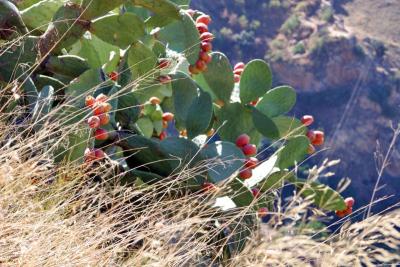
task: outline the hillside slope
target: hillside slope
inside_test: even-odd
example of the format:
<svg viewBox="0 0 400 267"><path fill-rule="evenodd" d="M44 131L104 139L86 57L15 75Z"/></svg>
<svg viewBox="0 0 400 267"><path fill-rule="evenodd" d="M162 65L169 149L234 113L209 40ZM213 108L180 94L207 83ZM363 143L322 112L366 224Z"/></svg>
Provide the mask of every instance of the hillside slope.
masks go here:
<svg viewBox="0 0 400 267"><path fill-rule="evenodd" d="M212 8L206 0L192 0L192 7L204 10L213 16L215 29L223 29L214 33L219 37L216 46L237 61L245 61L255 57L263 57L269 61L275 73L275 84L289 84L299 92L299 100L295 111L296 115L312 113L316 118L318 128L323 128L328 134L327 150L314 158L313 163L320 163L325 157L342 159L342 163L336 171L338 176L330 181L334 185L343 175L352 178L352 185L346 194L354 195L359 199L358 204L363 205L369 203L377 175L374 153L377 151L377 140L381 146L380 150L384 153L392 135L391 122L399 122L400 86L400 29L398 25L400 18L400 4L398 0L378 1L368 0L340 1L317 0L299 1L278 0L264 1L214 1ZM388 185L379 191L379 196L388 195L394 196L376 209L399 202L400 153L395 149L390 166L386 170L382 183Z"/></svg>

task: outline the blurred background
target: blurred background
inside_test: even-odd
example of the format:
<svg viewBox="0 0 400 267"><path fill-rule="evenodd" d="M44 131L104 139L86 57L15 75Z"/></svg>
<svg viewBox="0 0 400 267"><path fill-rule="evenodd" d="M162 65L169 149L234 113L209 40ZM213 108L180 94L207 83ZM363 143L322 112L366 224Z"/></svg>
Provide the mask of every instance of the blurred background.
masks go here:
<svg viewBox="0 0 400 267"><path fill-rule="evenodd" d="M400 117L400 0L226 0L192 0L191 8L203 11L212 17L211 31L217 36L214 48L223 52L230 58L233 64L242 61L246 62L253 58L263 58L269 62L273 70L275 85L289 84L298 91L298 101L294 113L298 118L304 114L313 114L316 120L315 127L324 130L327 136L326 150L313 158L307 165L320 164L325 158L334 159L341 159L341 163L332 170L337 174L325 181L335 188L342 177L351 177L352 183L343 196L354 196L356 200L356 209L369 203L378 175L379 164L378 155L385 155L393 136L393 127L397 127ZM396 142L391 155L390 165L386 167L376 197L392 196L374 206L373 212L380 211L400 202L400 154L398 148L400 143Z"/></svg>

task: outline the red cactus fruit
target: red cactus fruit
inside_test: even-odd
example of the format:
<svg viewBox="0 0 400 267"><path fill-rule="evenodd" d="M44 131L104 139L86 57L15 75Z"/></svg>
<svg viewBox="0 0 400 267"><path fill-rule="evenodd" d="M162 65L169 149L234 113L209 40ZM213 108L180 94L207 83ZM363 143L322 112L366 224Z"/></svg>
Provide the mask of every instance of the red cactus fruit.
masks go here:
<svg viewBox="0 0 400 267"><path fill-rule="evenodd" d="M103 129L100 128L96 130L94 134L95 139L98 140L103 141L108 139L109 135L108 131L104 129Z"/></svg>
<svg viewBox="0 0 400 267"><path fill-rule="evenodd" d="M160 83L162 84L166 84L170 83L172 79L171 78L169 75L162 75L164 76L160 76L159 79Z"/></svg>
<svg viewBox="0 0 400 267"><path fill-rule="evenodd" d="M263 218L267 216L268 214L268 209L265 207L263 207L259 209L257 213L258 215L258 217Z"/></svg>
<svg viewBox="0 0 400 267"><path fill-rule="evenodd" d="M205 52L210 52L212 49L212 44L209 42L202 42L201 45L201 50Z"/></svg>
<svg viewBox="0 0 400 267"><path fill-rule="evenodd" d="M314 119L312 115L304 115L301 119L302 124L308 127L309 126L314 122Z"/></svg>
<svg viewBox="0 0 400 267"><path fill-rule="evenodd" d="M157 97L151 97L149 100L149 101L152 105L156 105L161 103L160 99Z"/></svg>
<svg viewBox="0 0 400 267"><path fill-rule="evenodd" d="M245 166L247 168L253 169L256 168L259 163L259 160L258 159L254 157L249 157L251 158L246 159Z"/></svg>
<svg viewBox="0 0 400 267"><path fill-rule="evenodd" d="M251 190L254 197L254 198L258 198L259 197L261 193L259 189L257 188L252 188Z"/></svg>
<svg viewBox="0 0 400 267"><path fill-rule="evenodd" d="M89 128L94 129L99 127L100 125L100 118L97 116L91 116L88 120L87 122L89 126Z"/></svg>
<svg viewBox="0 0 400 267"><path fill-rule="evenodd" d="M160 59L162 60L159 60L158 64L158 68L163 69L168 68L170 65L170 61L169 61L165 59Z"/></svg>
<svg viewBox="0 0 400 267"><path fill-rule="evenodd" d="M162 118L163 120L168 122L173 120L174 118L174 114L170 112L165 112L164 114L163 112Z"/></svg>
<svg viewBox="0 0 400 267"><path fill-rule="evenodd" d="M201 72L205 71L207 68L207 64L202 60L200 59L196 61L196 68Z"/></svg>
<svg viewBox="0 0 400 267"><path fill-rule="evenodd" d="M211 20L210 16L206 15L202 15L200 16L196 19L196 23L205 23L203 24L208 25L211 21Z"/></svg>
<svg viewBox="0 0 400 267"><path fill-rule="evenodd" d="M105 154L103 150L99 149L94 149L94 153L97 160L100 160L105 158Z"/></svg>
<svg viewBox="0 0 400 267"><path fill-rule="evenodd" d="M208 32L208 26L206 24L199 22L200 23L196 23L196 27L198 30L200 34L207 32Z"/></svg>
<svg viewBox="0 0 400 267"><path fill-rule="evenodd" d="M207 52L201 51L199 54L199 59L203 60L203 61L207 64L211 62L211 57Z"/></svg>
<svg viewBox="0 0 400 267"><path fill-rule="evenodd" d="M242 68L237 68L239 69L235 69L233 72L234 74L241 75L242 74L244 69Z"/></svg>
<svg viewBox="0 0 400 267"><path fill-rule="evenodd" d="M86 95L85 102L85 106L88 107L93 108L96 102L96 100L93 96L89 95L87 97Z"/></svg>
<svg viewBox="0 0 400 267"><path fill-rule="evenodd" d="M245 65L245 63L241 62L237 63L234 67L234 70L239 69L244 69Z"/></svg>
<svg viewBox="0 0 400 267"><path fill-rule="evenodd" d="M312 143L312 144L316 146L320 146L324 144L324 138L325 140L324 133L325 132L319 131L314 131L315 137Z"/></svg>
<svg viewBox="0 0 400 267"><path fill-rule="evenodd" d="M249 144L250 140L250 138L247 134L243 134L239 136L236 140L236 145L241 148L248 144Z"/></svg>
<svg viewBox="0 0 400 267"><path fill-rule="evenodd" d="M109 114L107 114L103 113L103 114L98 115L98 117L100 120L100 125L103 126L109 123L110 122L110 118Z"/></svg>
<svg viewBox="0 0 400 267"><path fill-rule="evenodd" d="M167 133L164 131L163 130L159 136L159 139L162 140L166 138L167 137Z"/></svg>
<svg viewBox="0 0 400 267"><path fill-rule="evenodd" d="M89 148L86 148L85 152L84 153L84 161L86 162L90 162L96 160L96 156L95 151Z"/></svg>
<svg viewBox="0 0 400 267"><path fill-rule="evenodd" d="M99 94L96 98L96 102L100 103L104 103L108 101L108 96L105 96L107 95L100 93L102 94Z"/></svg>
<svg viewBox="0 0 400 267"><path fill-rule="evenodd" d="M347 207L353 207L353 206L355 202L354 198L353 197L349 197L344 200L346 204Z"/></svg>
<svg viewBox="0 0 400 267"><path fill-rule="evenodd" d="M240 81L240 75L234 74L234 81L235 83L239 83Z"/></svg>
<svg viewBox="0 0 400 267"><path fill-rule="evenodd" d="M239 176L240 178L246 180L244 179L248 179L252 177L252 170L247 168L245 169L244 169L239 172Z"/></svg>
<svg viewBox="0 0 400 267"><path fill-rule="evenodd" d="M104 103L100 104L102 105L104 112L105 113L110 112L112 109L112 105L109 103Z"/></svg>
<svg viewBox="0 0 400 267"><path fill-rule="evenodd" d="M219 99L217 99L217 101L216 99L214 103L219 106L222 107L226 104L225 103L223 100Z"/></svg>
<svg viewBox="0 0 400 267"><path fill-rule="evenodd" d="M213 128L209 130L209 131L205 134L209 137L213 136L215 132L214 128Z"/></svg>
<svg viewBox="0 0 400 267"><path fill-rule="evenodd" d="M212 191L216 189L216 186L213 184L209 182L204 182L206 183L203 183L202 187L203 191L207 192Z"/></svg>
<svg viewBox="0 0 400 267"><path fill-rule="evenodd" d="M204 42L210 42L214 39L214 35L212 33L208 32L205 32L200 35L200 39Z"/></svg>
<svg viewBox="0 0 400 267"><path fill-rule="evenodd" d="M95 106L93 110L93 114L97 116L102 114L106 112L105 110L105 106L103 104L106 104L104 103L102 104L97 104Z"/></svg>
<svg viewBox="0 0 400 267"><path fill-rule="evenodd" d="M243 153L247 156L252 156L256 154L257 153L257 149L255 145L253 144L248 144L242 147L242 149Z"/></svg>
<svg viewBox="0 0 400 267"><path fill-rule="evenodd" d="M117 81L119 76L118 72L114 71L112 71L112 72L108 74L108 76L111 80L116 81Z"/></svg>
<svg viewBox="0 0 400 267"><path fill-rule="evenodd" d="M163 120L162 123L163 130L164 129L168 128L168 121Z"/></svg>
<svg viewBox="0 0 400 267"><path fill-rule="evenodd" d="M249 103L251 106L256 106L259 100L257 100L259 99L255 100Z"/></svg>
<svg viewBox="0 0 400 267"><path fill-rule="evenodd" d="M316 138L315 133L313 130L309 130L306 135L312 144L314 142L315 138Z"/></svg>
<svg viewBox="0 0 400 267"><path fill-rule="evenodd" d="M195 66L197 65L190 65L189 68L189 72L192 74L199 74L200 72L200 70Z"/></svg>

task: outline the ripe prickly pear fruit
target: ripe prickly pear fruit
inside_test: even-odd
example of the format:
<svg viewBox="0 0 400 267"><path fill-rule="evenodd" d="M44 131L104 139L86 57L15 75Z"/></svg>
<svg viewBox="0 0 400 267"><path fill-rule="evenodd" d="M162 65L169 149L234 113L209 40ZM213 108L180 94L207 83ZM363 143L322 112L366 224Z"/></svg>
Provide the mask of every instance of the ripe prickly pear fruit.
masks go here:
<svg viewBox="0 0 400 267"><path fill-rule="evenodd" d="M248 145L244 145L242 148L243 153L247 156L252 156L256 154L257 153L257 149L255 145L253 144L246 144Z"/></svg>
<svg viewBox="0 0 400 267"><path fill-rule="evenodd" d="M162 128L164 129L168 128L168 121L163 120L162 123Z"/></svg>
<svg viewBox="0 0 400 267"><path fill-rule="evenodd" d="M325 140L324 133L325 132L319 131L314 131L315 138L314 139L312 143L312 144L316 146L320 146L324 144L324 138Z"/></svg>
<svg viewBox="0 0 400 267"><path fill-rule="evenodd" d="M209 42L202 42L201 45L201 50L204 52L210 52L212 49L212 44Z"/></svg>
<svg viewBox="0 0 400 267"><path fill-rule="evenodd" d="M245 63L241 62L237 63L234 67L234 70L239 69L244 69L245 65Z"/></svg>
<svg viewBox="0 0 400 267"><path fill-rule="evenodd" d="M195 75L200 73L200 70L195 66L197 65L190 65L189 67L189 71L191 74L195 74Z"/></svg>
<svg viewBox="0 0 400 267"><path fill-rule="evenodd" d="M221 107L223 107L225 104L223 100L219 99L217 99L216 101L215 99L215 104Z"/></svg>
<svg viewBox="0 0 400 267"><path fill-rule="evenodd" d="M187 137L187 130L185 129L186 130L182 130L179 132L180 136L185 137Z"/></svg>
<svg viewBox="0 0 400 267"><path fill-rule="evenodd" d="M309 130L306 135L312 144L314 142L316 135L315 137L315 132L313 130Z"/></svg>
<svg viewBox="0 0 400 267"><path fill-rule="evenodd" d="M268 209L265 207L263 207L259 209L257 213L260 218L263 218L267 216L268 214Z"/></svg>
<svg viewBox="0 0 400 267"><path fill-rule="evenodd" d="M249 103L251 106L256 106L258 102L258 98L257 100L255 100Z"/></svg>
<svg viewBox="0 0 400 267"><path fill-rule="evenodd" d="M254 157L249 157L251 158L246 159L245 166L247 168L253 169L256 168L259 163L259 160L258 159Z"/></svg>
<svg viewBox="0 0 400 267"><path fill-rule="evenodd" d="M243 72L244 69L240 68L236 69L232 72L235 74L240 76Z"/></svg>
<svg viewBox="0 0 400 267"><path fill-rule="evenodd" d="M353 197L349 197L345 199L346 206L349 207L353 207L353 206L355 202L355 201Z"/></svg>
<svg viewBox="0 0 400 267"><path fill-rule="evenodd" d="M259 197L261 193L259 189L257 188L252 188L251 190L254 197L254 198L258 198Z"/></svg>
<svg viewBox="0 0 400 267"><path fill-rule="evenodd" d="M203 60L206 64L210 63L212 59L210 55L206 52L202 51L199 54L199 59Z"/></svg>
<svg viewBox="0 0 400 267"><path fill-rule="evenodd" d="M159 79L160 83L162 84L166 84L170 83L172 79L171 78L169 75L162 75L164 76L160 76Z"/></svg>
<svg viewBox="0 0 400 267"><path fill-rule="evenodd" d="M160 99L157 97L151 97L149 100L149 101L152 105L156 105L161 103Z"/></svg>
<svg viewBox="0 0 400 267"><path fill-rule="evenodd" d="M100 93L102 94L99 94L96 98L96 102L100 103L104 103L108 101L108 96L105 96L107 95Z"/></svg>
<svg viewBox="0 0 400 267"><path fill-rule="evenodd" d="M236 140L236 145L241 148L248 144L249 144L250 140L250 138L247 134L243 134L239 136Z"/></svg>
<svg viewBox="0 0 400 267"><path fill-rule="evenodd" d="M248 179L252 177L252 170L248 168L247 168L245 169L244 169L239 172L239 176L240 178L246 180L244 179Z"/></svg>
<svg viewBox="0 0 400 267"><path fill-rule="evenodd" d="M87 122L89 126L89 128L94 129L98 128L100 125L100 118L97 116L91 116L88 120Z"/></svg>
<svg viewBox="0 0 400 267"><path fill-rule="evenodd" d="M239 83L240 81L240 75L234 74L234 81L235 83Z"/></svg>
<svg viewBox="0 0 400 267"><path fill-rule="evenodd" d="M214 128L213 128L209 130L209 131L205 134L209 137L213 136L215 132Z"/></svg>
<svg viewBox="0 0 400 267"><path fill-rule="evenodd" d="M169 67L171 63L170 62L169 60L165 59L160 59L158 63L158 68L160 69L164 69Z"/></svg>
<svg viewBox="0 0 400 267"><path fill-rule="evenodd" d="M304 115L301 119L302 124L306 126L307 127L311 125L314 121L314 119L312 115Z"/></svg>
<svg viewBox="0 0 400 267"><path fill-rule="evenodd" d="M85 102L85 106L88 107L93 108L96 102L96 100L93 96L89 95L87 97L86 95Z"/></svg>
<svg viewBox="0 0 400 267"><path fill-rule="evenodd" d="M200 59L196 61L196 67L200 72L204 72L207 68L207 64L202 60Z"/></svg>
<svg viewBox="0 0 400 267"><path fill-rule="evenodd" d="M196 23L204 23L206 25L210 25L208 24L212 21L211 20L210 16L206 15L202 15L200 16L196 19Z"/></svg>
<svg viewBox="0 0 400 267"><path fill-rule="evenodd" d="M96 156L95 151L89 148L86 148L85 152L84 153L84 161L87 162L91 162L95 160L96 160Z"/></svg>
<svg viewBox="0 0 400 267"><path fill-rule="evenodd" d="M97 160L101 160L105 158L105 152L104 154L103 150L99 149L94 149L94 153Z"/></svg>
<svg viewBox="0 0 400 267"><path fill-rule="evenodd" d="M108 139L109 135L108 131L104 129L103 129L100 128L96 130L94 134L95 139L98 140L103 141Z"/></svg>
<svg viewBox="0 0 400 267"><path fill-rule="evenodd" d="M216 188L217 187L213 184L209 182L205 182L202 186L203 191L205 192L214 191Z"/></svg>
<svg viewBox="0 0 400 267"><path fill-rule="evenodd" d="M200 34L207 32L208 32L208 26L206 24L199 22L201 23L196 23L196 27L198 30Z"/></svg>
<svg viewBox="0 0 400 267"><path fill-rule="evenodd" d="M167 137L167 133L164 131L163 130L159 136L159 139L162 140L166 138Z"/></svg>
<svg viewBox="0 0 400 267"><path fill-rule="evenodd" d="M214 39L214 35L212 33L208 32L205 32L200 35L200 39L204 42L210 42Z"/></svg>
<svg viewBox="0 0 400 267"><path fill-rule="evenodd" d="M103 126L109 123L110 122L110 118L109 114L102 113L104 114L100 114L98 117L100 120L100 125Z"/></svg>
<svg viewBox="0 0 400 267"><path fill-rule="evenodd" d="M108 77L113 81L117 81L119 76L118 73L119 72L113 71L112 72L108 74Z"/></svg>
<svg viewBox="0 0 400 267"><path fill-rule="evenodd" d="M170 112L165 112L164 114L163 112L162 119L163 121L167 121L168 122L173 120L174 118L174 114Z"/></svg>

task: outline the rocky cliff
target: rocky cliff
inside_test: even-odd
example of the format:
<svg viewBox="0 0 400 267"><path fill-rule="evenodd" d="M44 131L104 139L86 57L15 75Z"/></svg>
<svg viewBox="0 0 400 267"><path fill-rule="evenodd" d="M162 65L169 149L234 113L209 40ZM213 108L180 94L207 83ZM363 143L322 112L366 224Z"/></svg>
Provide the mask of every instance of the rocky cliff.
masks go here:
<svg viewBox="0 0 400 267"><path fill-rule="evenodd" d="M300 93L296 111L297 115L312 114L316 117L318 127L324 129L328 136L326 150L315 157L310 164L317 164L324 158L339 158L343 161L336 169L337 176L330 181L334 185L342 177L347 176L352 179L352 184L345 194L357 196L359 207L368 203L377 177L376 162L377 152L385 153L392 136L391 121L395 127L399 121L400 87L400 29L398 25L400 18L400 2L396 0L375 1L371 0L336 1L320 0L296 1L283 0L245 1L237 0L233 1L215 0L211 6L207 0L193 0L191 7L200 9L210 14L213 18L217 36L216 47L226 53L235 61L246 61L251 58L260 57L269 60L275 74L275 84L290 84ZM396 146L390 164L386 169L382 182L384 187L380 189L378 196L393 195L390 199L376 206L378 211L400 200L400 155Z"/></svg>

